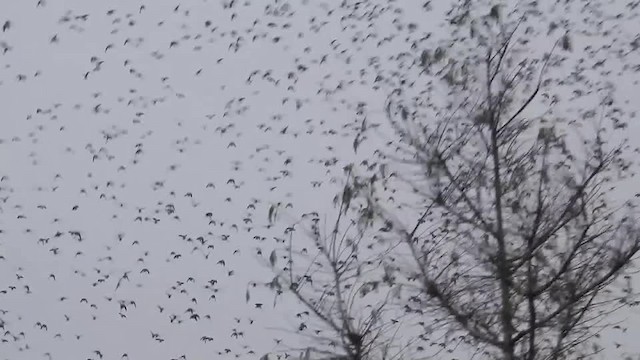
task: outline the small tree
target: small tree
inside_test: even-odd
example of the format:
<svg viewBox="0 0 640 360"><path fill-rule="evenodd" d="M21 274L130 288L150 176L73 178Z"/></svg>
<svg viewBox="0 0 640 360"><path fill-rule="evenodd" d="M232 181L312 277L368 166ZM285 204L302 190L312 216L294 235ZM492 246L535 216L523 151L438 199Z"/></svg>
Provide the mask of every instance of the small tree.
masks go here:
<svg viewBox="0 0 640 360"><path fill-rule="evenodd" d="M419 298L410 303L431 318L431 327L448 330L448 341L461 340L492 358L510 360L585 358L599 352L598 334L609 322L609 314L623 306L636 305L628 271L640 247L640 231L635 203L629 198L616 202L615 185L633 176L630 145L621 133L631 115L616 102L614 84L593 80L613 73L611 69L602 70L607 54L594 51L571 55L574 47L569 29L557 29L568 23L541 23L540 10L535 2L505 12L500 5L480 7L481 2L467 2L448 13L453 37L431 51L423 50L412 65L421 74L407 70L396 72L397 88L390 96L385 110L398 139L380 159L387 170L373 182L376 193L364 192L371 205L405 245L414 268L398 267L407 284L420 284ZM541 58L535 58L534 40L546 24L552 44ZM390 209L384 193L394 187L396 200L405 200L402 207ZM568 90L579 109L562 102ZM578 63L571 69L565 65L573 58ZM592 61L592 71L586 70L585 61Z"/></svg>
<svg viewBox="0 0 640 360"><path fill-rule="evenodd" d="M279 295L288 294L303 307L302 311L295 314L298 324L296 333L310 346L296 349L303 354L302 359L337 359L343 360L397 359L406 353L407 346L413 342L395 338L400 322L393 316L400 316L392 305L397 295L395 280L389 273L388 256L390 249L384 247L365 223L372 216L366 217L360 211L365 207L354 205L357 201L353 195L364 186L357 184L347 184L340 194L334 198L337 214L335 221L330 223L322 220L318 212L304 214L300 221L284 230L288 241L283 241L284 248L274 250L270 256L270 264L277 276L267 285ZM295 236L302 227L303 238Z"/></svg>

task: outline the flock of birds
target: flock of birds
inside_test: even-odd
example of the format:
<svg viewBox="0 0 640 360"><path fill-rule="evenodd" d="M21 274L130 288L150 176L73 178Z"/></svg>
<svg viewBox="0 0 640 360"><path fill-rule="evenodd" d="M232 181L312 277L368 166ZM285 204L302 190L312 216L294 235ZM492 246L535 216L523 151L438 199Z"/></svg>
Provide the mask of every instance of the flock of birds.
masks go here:
<svg viewBox="0 0 640 360"><path fill-rule="evenodd" d="M347 11L360 18L393 14L392 5L333 9L334 4L317 7L282 1L241 1L135 4L128 1L59 3L43 0L14 7L2 6L0 92L4 104L0 138L0 359L128 359L269 358L286 358L294 353L280 351L290 333L304 330L309 311L293 303L278 308L277 302L287 302L267 287L274 275L270 266L279 258L284 235L298 215L328 208L346 159L358 148L351 135L364 127L363 103L371 94L357 92L357 86L367 90L369 73L346 65L360 60L364 70L368 58L358 53L365 41L381 48L392 38L378 38L372 27L366 35L349 29ZM298 320L295 325L282 321L284 314ZM283 220L274 223L271 218L277 210ZM337 40L353 32L354 39Z"/></svg>
<svg viewBox="0 0 640 360"><path fill-rule="evenodd" d="M332 2L232 0L179 2L83 1L60 2L36 0L0 6L0 84L3 112L0 129L0 359L144 359L261 358L265 354L284 359L298 354L280 350L291 333L321 331L305 324L310 311L273 293L268 285L274 275L269 264L282 264L283 233L293 232L296 217L329 209L345 165L353 161L372 171L377 167L358 133L380 126L370 104L383 104L382 84L393 79L384 77L385 61L419 63L419 57L397 49L419 49L431 35L417 25L430 1L408 10L399 1Z"/></svg>

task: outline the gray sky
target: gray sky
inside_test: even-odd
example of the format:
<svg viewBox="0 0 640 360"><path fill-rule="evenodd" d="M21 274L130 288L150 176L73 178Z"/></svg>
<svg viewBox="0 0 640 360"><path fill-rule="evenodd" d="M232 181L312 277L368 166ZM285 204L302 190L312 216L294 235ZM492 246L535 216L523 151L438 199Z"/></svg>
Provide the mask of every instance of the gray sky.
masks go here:
<svg viewBox="0 0 640 360"><path fill-rule="evenodd" d="M294 306L272 308L273 296L264 289L251 290L251 302L245 303L245 290L249 281L269 282L273 276L265 261L259 262L255 252L258 246L268 255L282 229L266 230L268 206L273 202L295 203L287 212L292 220L304 211L327 209L335 190L326 171L336 169L309 164L335 156L325 147L351 148L351 139L321 133L351 121L355 114L335 101L315 94L324 81L326 87L335 87L345 70L330 57L323 69L311 68L296 83L285 76L296 67L292 54L304 55L303 48L313 43L313 51L300 61L307 62L329 52L330 41L341 36L335 23L315 34L305 30L304 39L298 39L296 28L306 29L311 10L301 7L293 17L263 15L265 1L236 9L240 15L232 21L219 1L180 2L154 1L140 11L140 4L127 1L48 1L39 8L34 1L1 4L2 21L10 20L10 26L0 37L11 48L0 59L0 96L3 100L1 136L2 191L0 253L0 288L7 289L0 302L8 341L0 344L3 359L38 359L48 352L54 359L96 358L95 349L111 360L127 353L130 359L186 357L199 360L230 348L231 353L217 358L256 358L274 348L274 339L290 336L272 328L297 326L280 315L294 313ZM205 246L184 242L178 234L206 238ZM248 40L236 53L228 48L240 33ZM119 300L136 301L136 307L127 303L126 319L120 316ZM295 25L288 29L267 29L267 22ZM215 278L216 301L209 300L213 292L204 286ZM253 197L260 200L253 215L246 209ZM262 74L272 68L273 79L282 79L277 86ZM244 217L253 219L252 232L245 231ZM366 99L371 94L351 92L351 99ZM200 321L189 320L188 307L200 315ZM244 33L258 17L261 23L250 34ZM68 231L81 231L82 242L75 241ZM135 220L136 216L161 219L158 223ZM260 69L251 86L246 81L252 71ZM171 217L164 211L168 202L176 207ZM244 332L244 338L232 338L233 329ZM151 338L151 332L161 334L162 344ZM126 271L131 271L118 289L116 285ZM202 335L214 338L211 343L200 342ZM215 225L209 223L205 213L212 212ZM313 188L310 181L324 181L321 187ZM35 326L37 322L47 324L47 332ZM253 240L254 235L266 236L266 242ZM264 303L265 310L256 309L253 303ZM182 323L169 322L174 313ZM270 40L275 36L283 38L278 44ZM172 290L178 280L186 284ZM303 107L295 111L297 98ZM262 37L251 43L254 33ZM171 252L183 255L173 260Z"/></svg>
<svg viewBox="0 0 640 360"><path fill-rule="evenodd" d="M275 348L274 339L290 339L291 335L274 328L295 328L291 315L299 308L287 299L287 306L272 307L273 297L265 288L252 289L249 304L244 299L249 281L268 282L273 276L266 262L256 255L257 246L268 256L283 228L264 229L270 203L293 203L282 218L287 221L311 210L328 211L339 182L332 185L331 178L341 174L341 165L369 156L367 147L353 155L351 137L341 136L343 126L356 122L355 110L339 101L367 101L372 121L382 122L383 94L357 84L331 96L317 90L334 88L341 82L360 78L348 70L364 68L368 57L397 53L399 44L380 49L364 46L359 52L347 45L356 30L345 31L336 17L310 31L310 19L333 6L311 1L310 6L280 1L238 1L234 11L224 10L220 1L155 1L144 4L130 1L49 0L37 8L37 0L1 2L0 22L11 21L0 40L10 48L0 58L0 96L3 111L0 123L0 185L0 291L0 307L8 334L0 337L1 359L38 359L49 353L53 359L95 359L97 349L108 359L118 359L126 352L130 359L213 358L257 358ZM418 3L410 3L404 16L428 25ZM342 161L332 168L316 165L335 156ZM195 239L202 235L207 243L185 242L179 234ZM333 39L347 50L341 55L331 47ZM265 6L279 9L281 14L266 15ZM198 321L189 318L188 307L201 316ZM638 335L638 327L628 329L629 340ZM217 293L204 286L215 278ZM247 209L253 198L260 201L255 210ZM68 231L80 231L83 241L78 241ZM377 26L392 26L388 15ZM232 338L233 329L244 332L244 337ZM166 213L166 204L174 204L175 214ZM200 341L202 335L214 338L209 344ZM300 63L308 67L307 72L295 71ZM323 66L316 63L326 54L330 54ZM126 271L129 279L115 287ZM126 301L127 311L120 310L119 301ZM323 181L320 187L312 187L312 181ZM153 340L152 331L165 341ZM254 303L264 303L264 309L257 309ZM239 34L245 42L234 43ZM344 65L348 56L353 66ZM209 224L208 211L215 223ZM247 82L253 70L259 71Z"/></svg>

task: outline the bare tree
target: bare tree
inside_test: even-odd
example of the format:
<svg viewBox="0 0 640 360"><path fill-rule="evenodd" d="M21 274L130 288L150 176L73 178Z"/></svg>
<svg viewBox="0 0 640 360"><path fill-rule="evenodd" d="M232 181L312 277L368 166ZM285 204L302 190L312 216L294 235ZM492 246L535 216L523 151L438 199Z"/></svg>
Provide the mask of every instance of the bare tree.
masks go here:
<svg viewBox="0 0 640 360"><path fill-rule="evenodd" d="M376 359L399 359L413 342L405 333L401 339L396 336L401 323L396 317L401 315L392 305L398 294L394 278L389 272L390 248L381 242L365 223L370 217L362 215L363 206L356 204L355 194L363 185L351 182L334 198L337 214L334 221L323 220L318 212L307 213L293 226L286 227L283 248L272 251L269 263L277 275L268 285L279 296L284 294L293 297L295 301L302 305L303 310L295 314L298 323L296 332L308 346L296 350L303 354L301 358L353 360ZM284 259L284 264L278 267L280 257ZM298 234L302 231L302 239Z"/></svg>
<svg viewBox="0 0 640 360"><path fill-rule="evenodd" d="M379 160L386 164L373 183L377 193L363 192L374 210L404 244L413 267L398 266L407 284L420 284L419 299L410 303L432 320L432 327L449 330L448 341L460 341L481 350L486 357L506 360L584 358L599 352L598 333L610 323L610 314L621 307L636 304L629 271L640 248L640 228L633 198L617 200L615 185L632 177L635 165L630 161L633 151L623 133L632 112L617 103L614 83L594 80L613 75L612 69L605 66L606 50L572 54L574 47L569 29L555 31L561 24L541 23L537 5L523 5L508 12L498 5L482 7L468 1L448 13L453 37L431 51L423 50L414 65L427 80L417 96L411 96L421 82L410 77L414 73L397 71L397 87L391 95L385 109L397 139ZM545 37L552 40L543 55L536 58L532 44L545 24L550 28ZM400 208L390 208L384 191L396 183L395 199L405 201ZM588 33L578 33L575 38L588 39ZM617 59L624 62L623 51L617 51ZM591 70L586 70L586 61L593 63ZM566 64L575 59L573 68Z"/></svg>
<svg viewBox="0 0 640 360"><path fill-rule="evenodd" d="M348 0L328 13L345 11L339 22L357 48L378 51L359 72L362 81L349 81L334 90L319 90L334 97L351 84L369 84L372 89L390 94L384 108L391 135L370 116L344 127L354 133L353 149L362 153L364 144L382 134L386 141L366 162L360 163L340 197L337 220L332 229L321 231L320 217L313 215L308 233L318 253L311 256L295 250L290 237L286 265L272 285L279 291L289 291L336 336L325 340L341 349L333 357L362 355L348 335L357 327L351 322L364 307L350 306L344 295L358 287L354 283L386 285L381 292L384 310L393 309L399 335L418 320L422 336L412 346L410 358L416 358L429 345L450 353L509 360L587 358L602 351L599 334L613 323L610 315L621 307L638 305L631 284L633 261L640 248L635 199L615 188L634 176L633 150L624 133L635 112L630 102L621 99L615 84L640 71L631 60L639 46L638 39L626 26L638 15L637 4L616 8L603 1L511 2L501 5L489 0L456 0L444 18L445 37L420 29L421 24L404 20L400 2L386 1L381 4ZM378 254L367 252L376 261L364 261L362 244L355 249L345 239L345 225L357 228L357 243L386 245ZM362 277L364 267L384 263L384 271ZM392 55L380 49L392 43L402 50ZM354 107L364 112L376 105L360 102ZM381 26L390 13L392 27ZM336 52L348 52L334 40ZM423 8L429 11L436 2L426 2ZM386 338L381 349L395 342Z"/></svg>

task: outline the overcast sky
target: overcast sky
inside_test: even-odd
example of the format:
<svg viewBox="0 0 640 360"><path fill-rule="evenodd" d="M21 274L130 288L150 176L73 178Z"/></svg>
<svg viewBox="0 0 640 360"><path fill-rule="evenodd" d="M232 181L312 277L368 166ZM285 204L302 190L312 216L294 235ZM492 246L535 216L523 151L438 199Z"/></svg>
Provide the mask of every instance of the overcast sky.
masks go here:
<svg viewBox="0 0 640 360"><path fill-rule="evenodd" d="M277 339L289 339L297 324L291 315L300 309L293 304L273 307L273 296L263 285L251 289L248 303L245 294L250 282L268 283L273 277L267 258L282 228L265 229L269 205L281 202L283 224L310 210L330 211L343 164L370 156L366 148L354 155L348 128L358 123L354 102L368 102L371 121L382 122L383 94L357 83L368 58L397 52L402 45L354 50L338 17L325 16L333 2L306 1L236 1L235 9L224 9L222 1L152 1L148 2L81 0L7 0L0 3L0 24L6 24L0 38L0 177L0 312L6 333L0 336L0 359L98 359L98 351L107 359L155 359L256 358L275 349ZM419 11L421 3L408 1L404 19L416 18L421 27L439 21L436 10L431 18ZM356 83L333 95L330 91L353 79ZM390 26L391 16L381 17L379 26ZM322 165L334 157L341 159L335 167ZM640 325L628 330L630 340L639 333Z"/></svg>
<svg viewBox="0 0 640 360"><path fill-rule="evenodd" d="M117 359L126 353L130 359L171 358L256 358L276 348L274 339L283 339L299 324L278 315L279 310L292 316L295 307L272 307L273 295L260 287L252 290L249 304L244 297L249 281L269 282L273 277L267 261L258 262L257 247L268 255L275 244L272 237L282 232L264 230L270 203L294 204L285 210L292 222L302 212L327 208L336 190L330 183L332 167L316 166L351 145L352 139L326 133L353 121L355 111L316 92L322 87L335 88L346 70L330 57L322 70L308 63L309 72L298 72L293 53L303 64L330 52L330 42L341 35L337 22L315 34L307 30L309 19L319 7L292 7L279 2L275 12L265 13L266 1L225 11L220 1L156 1L145 4L128 1L81 1L9 2L0 4L1 22L10 21L0 39L7 50L1 58L0 91L3 113L0 124L2 185L0 263L0 307L6 331L0 352L2 359L37 359L50 354L53 359L97 358L96 349L107 359ZM204 237L207 244L183 241L179 236ZM371 98L371 94L353 92L349 101ZM236 52L232 44L241 34L246 40ZM247 208L254 198L260 201L254 212ZM188 308L201 316L198 321L189 318ZM175 214L167 215L165 205L174 204ZM79 241L69 231L79 231L83 239ZM248 84L247 80L254 70L261 70ZM126 301L127 311L122 311L118 301ZM315 188L310 181L322 181L324 185ZM236 328L244 337L231 337ZM264 303L265 310L257 309L254 303ZM286 76L295 70L299 79ZM255 241L254 236L266 237L266 241ZM115 289L125 272L128 277ZM203 344L201 336L214 338ZM152 331L164 342L152 338Z"/></svg>

